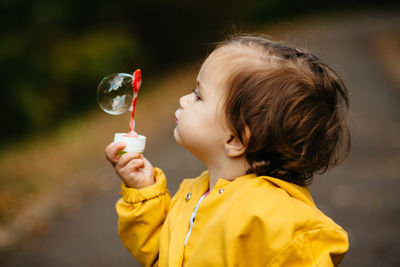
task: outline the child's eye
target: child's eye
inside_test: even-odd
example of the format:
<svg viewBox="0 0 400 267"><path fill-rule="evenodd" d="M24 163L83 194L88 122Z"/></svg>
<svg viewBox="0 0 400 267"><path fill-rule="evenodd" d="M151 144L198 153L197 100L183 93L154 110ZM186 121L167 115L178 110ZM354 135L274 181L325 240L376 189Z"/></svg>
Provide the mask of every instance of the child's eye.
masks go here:
<svg viewBox="0 0 400 267"><path fill-rule="evenodd" d="M197 88L193 90L193 95L194 93L195 99L196 101L201 100L201 98Z"/></svg>

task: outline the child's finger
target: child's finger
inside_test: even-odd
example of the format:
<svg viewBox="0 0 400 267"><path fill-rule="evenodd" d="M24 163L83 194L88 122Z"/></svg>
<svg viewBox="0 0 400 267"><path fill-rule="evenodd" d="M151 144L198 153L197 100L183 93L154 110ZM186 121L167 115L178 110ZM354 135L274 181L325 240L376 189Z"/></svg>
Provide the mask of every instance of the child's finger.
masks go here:
<svg viewBox="0 0 400 267"><path fill-rule="evenodd" d="M145 164L143 159L134 159L128 162L126 166L131 170L135 170L140 168L144 168Z"/></svg>
<svg viewBox="0 0 400 267"><path fill-rule="evenodd" d="M117 142L119 143L112 143L107 146L105 150L106 158L114 164L116 164L119 158L118 152L123 149L126 145L126 144L122 142Z"/></svg>
<svg viewBox="0 0 400 267"><path fill-rule="evenodd" d="M121 168L123 167L129 162L134 159L138 159L141 158L141 154L140 154L136 152L130 152L123 154L118 161L117 166L117 167Z"/></svg>
<svg viewBox="0 0 400 267"><path fill-rule="evenodd" d="M119 153L117 152L121 150L127 145L123 142L116 142L118 143L113 143L109 144L106 148L106 153L112 157L114 157Z"/></svg>
<svg viewBox="0 0 400 267"><path fill-rule="evenodd" d="M141 159L132 159L132 160L128 162L125 166L118 168L116 168L117 172L121 177L125 177L126 178L132 176L133 173L136 173L137 170L144 167L144 161Z"/></svg>

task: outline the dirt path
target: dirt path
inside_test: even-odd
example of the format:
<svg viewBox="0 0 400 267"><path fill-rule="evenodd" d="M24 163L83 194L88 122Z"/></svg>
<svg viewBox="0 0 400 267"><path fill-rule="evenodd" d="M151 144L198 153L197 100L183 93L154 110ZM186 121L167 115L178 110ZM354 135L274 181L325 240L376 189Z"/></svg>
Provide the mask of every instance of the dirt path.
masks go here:
<svg viewBox="0 0 400 267"><path fill-rule="evenodd" d="M347 162L322 177L317 177L311 189L318 206L345 228L349 232L351 249L345 259L342 266L400 266L400 246L398 240L400 240L400 196L398 192L400 181L400 87L385 69L388 65L381 61L380 45L375 42L382 36L400 36L400 13L366 14L310 18L268 29L267 33L273 36L292 36L291 41L309 48L330 63L344 78L351 92L352 102L352 114L351 123L353 135L353 148ZM47 233L38 238L31 240L8 258L1 266L139 266L126 250L121 245L116 234L116 216L114 210L114 204L118 198L119 182L101 155L97 164L87 171L87 175L94 174L95 178L108 180L104 190L89 199L82 207L59 218ZM174 194L182 177L194 177L204 168L197 160L174 142L172 134L173 128L172 115L177 105L177 97L183 90L174 90L174 82L165 87L165 95L152 98L153 103L146 108L157 110L158 123L143 129L143 134L147 135L149 139L146 155L154 164L163 168L167 175L169 189ZM189 70L191 78L183 77L177 83L181 89L190 86L194 76L193 71ZM151 118L143 118L143 124Z"/></svg>

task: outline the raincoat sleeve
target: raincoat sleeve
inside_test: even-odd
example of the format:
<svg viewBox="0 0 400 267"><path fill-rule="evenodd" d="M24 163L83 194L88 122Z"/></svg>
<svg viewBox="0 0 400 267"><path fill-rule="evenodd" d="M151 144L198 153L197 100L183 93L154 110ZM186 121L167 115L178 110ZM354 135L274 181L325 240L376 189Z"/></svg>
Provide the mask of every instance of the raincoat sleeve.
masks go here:
<svg viewBox="0 0 400 267"><path fill-rule="evenodd" d="M335 230L331 229L317 229L305 232L299 235L286 247L281 250L272 260L267 266L271 266L316 267L323 267L338 266L342 260L348 248L348 240L347 233L343 230L339 229Z"/></svg>
<svg viewBox="0 0 400 267"><path fill-rule="evenodd" d="M129 188L122 184L122 189L121 193L122 197L116 204L116 209L119 217L118 224L118 234L123 244L138 261L144 266L158 266L159 244L159 237L160 231L166 217L170 203L171 198L167 188L166 178L161 169L154 168L154 175L156 183L148 187L139 190L133 188Z"/></svg>

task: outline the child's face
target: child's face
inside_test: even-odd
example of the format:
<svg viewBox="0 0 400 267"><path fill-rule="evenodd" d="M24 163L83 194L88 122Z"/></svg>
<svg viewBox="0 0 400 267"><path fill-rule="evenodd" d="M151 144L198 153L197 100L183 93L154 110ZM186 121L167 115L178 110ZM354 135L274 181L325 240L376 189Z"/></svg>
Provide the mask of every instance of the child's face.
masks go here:
<svg viewBox="0 0 400 267"><path fill-rule="evenodd" d="M225 127L226 123L223 107L225 97L223 67L224 63L224 59L217 56L214 51L206 60L202 66L197 78L195 92L181 97L179 101L180 107L175 113L175 120L177 125L174 131L174 135L177 142L182 145L198 158L206 164L214 157L218 157L220 152L224 152L224 145L225 139L229 137Z"/></svg>

